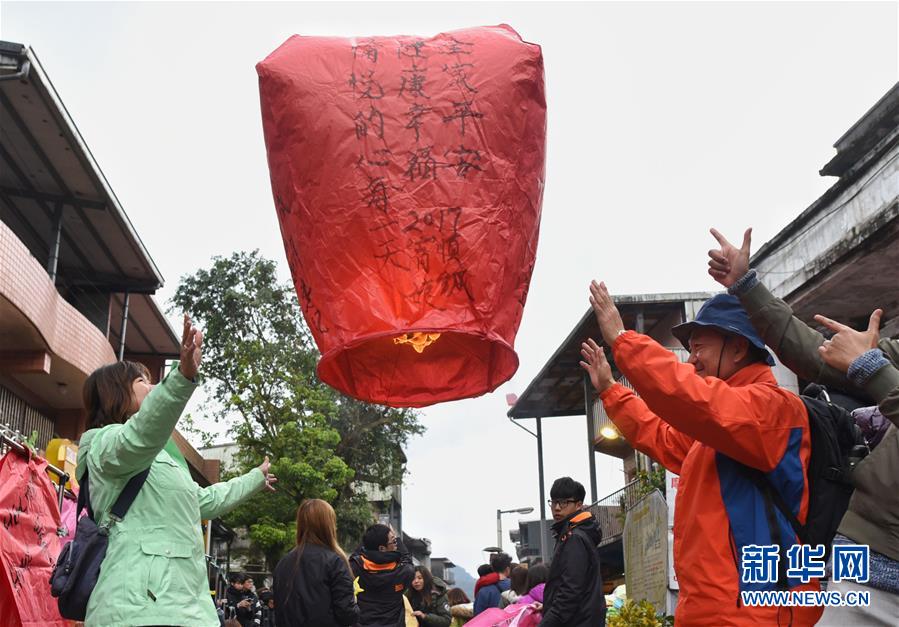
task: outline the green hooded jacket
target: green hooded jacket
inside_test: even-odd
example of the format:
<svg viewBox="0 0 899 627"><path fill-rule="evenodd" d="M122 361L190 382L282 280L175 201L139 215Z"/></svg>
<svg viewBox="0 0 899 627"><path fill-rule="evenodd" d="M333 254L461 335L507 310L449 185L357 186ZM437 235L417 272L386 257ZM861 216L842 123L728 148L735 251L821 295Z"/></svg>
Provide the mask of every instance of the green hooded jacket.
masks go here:
<svg viewBox="0 0 899 627"><path fill-rule="evenodd" d="M413 610L421 611L425 616L417 620L421 627L449 627L452 620L451 609L447 600L447 592L448 588L445 582L437 577L433 577L433 589L431 593L431 597L428 604L423 606L414 597L411 587L407 590L406 594Z"/></svg>
<svg viewBox="0 0 899 627"><path fill-rule="evenodd" d="M200 519L213 519L226 513L264 486L264 477L259 468L227 482L203 488L193 481L182 459L169 453L167 444L181 414L196 385L184 377L176 366L145 398L139 411L122 424L115 424L84 432L80 442L76 479L83 480L85 468L89 469L91 502L98 524L109 523L109 510L130 478L150 466L150 474L123 520L111 523L108 548L97 584L89 601L85 623L86 627L165 625L218 627L219 622L209 588Z"/></svg>

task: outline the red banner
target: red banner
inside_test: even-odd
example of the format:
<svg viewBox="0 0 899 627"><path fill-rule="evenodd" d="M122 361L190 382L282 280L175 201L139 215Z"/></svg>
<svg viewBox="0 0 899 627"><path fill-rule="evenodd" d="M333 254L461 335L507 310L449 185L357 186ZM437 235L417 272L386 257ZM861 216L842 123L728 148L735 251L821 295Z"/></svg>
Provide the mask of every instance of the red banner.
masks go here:
<svg viewBox="0 0 899 627"><path fill-rule="evenodd" d="M535 262L544 180L546 110L541 47L523 41L512 28L504 25L455 31L426 38L408 36L352 38L293 36L258 65L263 122L272 186L286 253L304 315L322 355L317 371L324 382L356 398L396 406L418 406L485 394L509 379L519 366L514 344Z"/></svg>
<svg viewBox="0 0 899 627"><path fill-rule="evenodd" d="M4 529L0 536L0 615L3 627L64 627L70 623L60 617L56 600L50 594L49 578L61 547L57 533L60 523L56 491L46 472L47 461L33 457L28 459L14 451L9 451L0 462L0 519Z"/></svg>

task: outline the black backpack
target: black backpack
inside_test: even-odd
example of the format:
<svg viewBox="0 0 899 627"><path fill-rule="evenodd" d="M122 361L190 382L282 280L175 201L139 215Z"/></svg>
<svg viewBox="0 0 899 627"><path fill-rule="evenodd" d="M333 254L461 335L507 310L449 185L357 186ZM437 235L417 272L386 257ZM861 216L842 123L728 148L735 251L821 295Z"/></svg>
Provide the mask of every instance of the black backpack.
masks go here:
<svg viewBox="0 0 899 627"><path fill-rule="evenodd" d="M841 406L832 403L824 387L816 386L817 396L802 395L809 419L811 452L808 469L809 498L806 523L802 525L762 471L744 466L746 476L759 488L765 499L767 517L772 537L778 539L781 550L779 583L786 584L786 544L778 536L774 506L787 518L802 544L825 546L828 556L833 538L846 511L854 489L851 478L852 470L869 452L861 432L850 413Z"/></svg>
<svg viewBox="0 0 899 627"><path fill-rule="evenodd" d="M98 581L102 562L105 556L108 545L108 526L98 526L90 502L88 473L86 469L82 479L76 512L76 532L73 540L66 544L59 556L50 578L51 595L57 598L60 615L67 619L81 621L85 619L89 598ZM110 511L113 521L120 520L124 517L144 483L149 473L149 468L129 480ZM81 512L87 506L88 515L77 519Z"/></svg>

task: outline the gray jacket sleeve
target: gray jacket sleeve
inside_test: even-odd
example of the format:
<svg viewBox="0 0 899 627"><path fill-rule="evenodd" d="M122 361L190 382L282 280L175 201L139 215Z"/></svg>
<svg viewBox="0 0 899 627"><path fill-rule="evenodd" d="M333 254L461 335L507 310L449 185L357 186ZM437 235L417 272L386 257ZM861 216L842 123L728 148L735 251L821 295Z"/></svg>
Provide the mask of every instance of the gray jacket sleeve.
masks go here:
<svg viewBox="0 0 899 627"><path fill-rule="evenodd" d="M783 363L801 378L858 395L860 389L852 384L845 374L825 363L817 350L825 339L821 334L794 316L791 308L785 301L776 297L759 281L753 287L738 295L754 326L765 342L777 355ZM899 370L896 366L899 361L899 342L883 337L877 346L891 363L878 370L865 384L862 389L872 402L877 403L884 416L899 427Z"/></svg>
<svg viewBox="0 0 899 627"><path fill-rule="evenodd" d="M881 413L895 425L899 428L899 371L896 367L896 356L899 352L899 343L891 341L894 346L892 351L883 350L884 354L891 363L880 368L865 384L865 391L877 402Z"/></svg>
<svg viewBox="0 0 899 627"><path fill-rule="evenodd" d="M767 346L771 348L783 363L801 378L833 388L849 391L853 391L853 386L845 374L827 365L820 356L817 349L822 345L825 339L823 335L794 316L791 308L784 300L775 297L760 281L744 293L737 294L750 317L751 322Z"/></svg>

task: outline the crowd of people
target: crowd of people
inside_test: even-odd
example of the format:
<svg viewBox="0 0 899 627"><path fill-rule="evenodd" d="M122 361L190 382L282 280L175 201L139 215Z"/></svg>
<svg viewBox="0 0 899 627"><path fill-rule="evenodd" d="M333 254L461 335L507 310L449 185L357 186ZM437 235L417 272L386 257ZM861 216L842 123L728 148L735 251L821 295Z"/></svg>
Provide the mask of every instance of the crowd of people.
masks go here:
<svg viewBox="0 0 899 627"><path fill-rule="evenodd" d="M348 557L337 543L336 517L329 503L316 499L304 500L297 512L297 546L280 561L274 570L270 604L266 608L252 593L252 582L239 575L232 580L222 616L233 617L244 627L267 623L271 608L278 625L389 627L448 627L469 624L473 627L504 625L517 616L522 627L529 625L584 627L604 624L605 607L597 547L601 536L597 522L584 507L585 488L566 476L554 482L551 493L557 545L550 565L513 564L511 556L499 552L480 568L473 602L461 588L450 588L425 566L413 564L413 558L391 526L375 524L366 529L358 549Z"/></svg>
<svg viewBox="0 0 899 627"><path fill-rule="evenodd" d="M604 343L631 387L616 382L603 347L591 338L582 345L582 363L607 413L629 443L680 476L674 531L674 563L680 586L676 618L680 625L815 625L823 615L825 625L893 625L899 615L899 485L899 342L879 337L880 310L874 311L864 332L818 315L829 338L797 319L785 302L772 295L749 267L750 230L739 248L713 230L721 248L710 251L709 273L728 290L706 301L694 319L671 329L691 355L686 363L649 336L627 329L604 283L591 283L590 298ZM98 369L85 381L84 400L93 427L82 436L76 476L90 491L91 514L108 534L108 551L87 608L87 626L134 624L263 627L278 625L397 627L497 626L586 627L604 624L605 610L599 555L600 527L584 503L585 487L567 476L554 481L550 493L556 543L549 564L514 564L510 556L498 552L479 571L473 599L416 565L393 528L376 523L366 530L358 549L348 556L338 544L335 512L327 502L309 498L298 507L296 545L275 567L272 588L255 591L252 578L234 576L217 612L209 596L202 541L197 531L201 520L221 516L257 491L275 487L268 460L245 475L203 489L192 481L186 463L170 437L196 385L203 335L185 315L179 366L154 386L144 366L124 361ZM747 588L739 567L744 546L801 544L812 503L812 429L808 402L776 384L769 348L800 377L858 401L853 414L870 453L852 466L853 492L832 543L870 546L870 580L863 582L831 582L832 589L844 592L861 588L872 595L868 607L745 606L740 595ZM780 572L770 589L818 591L819 579L799 581ZM118 495L137 480L138 494L125 517L110 514Z"/></svg>
<svg viewBox="0 0 899 627"><path fill-rule="evenodd" d="M276 627L276 622L274 607L274 596L272 590L264 587L257 590L253 578L245 573L233 572L228 577L229 585L225 592L225 597L218 605L218 613L222 624L226 627Z"/></svg>

